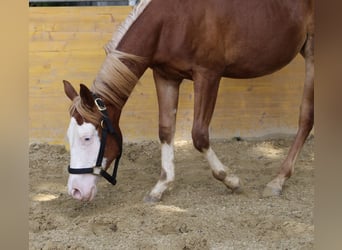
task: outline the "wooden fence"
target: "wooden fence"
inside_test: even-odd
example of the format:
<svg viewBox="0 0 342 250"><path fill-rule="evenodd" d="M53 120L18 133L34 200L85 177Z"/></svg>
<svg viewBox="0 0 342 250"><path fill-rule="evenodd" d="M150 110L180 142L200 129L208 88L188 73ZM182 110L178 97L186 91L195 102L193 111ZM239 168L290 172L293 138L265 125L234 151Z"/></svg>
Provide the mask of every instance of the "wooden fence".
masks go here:
<svg viewBox="0 0 342 250"><path fill-rule="evenodd" d="M123 21L132 8L128 6L115 7L35 7L29 9L29 59L30 63L29 72L29 94L30 142L44 142L56 144L66 144L65 135L69 120L68 111L69 101L64 95L62 79L68 80L78 87L81 82L90 86L105 57L103 47L111 37L118 24ZM215 111L210 130L211 138L256 137L276 133L292 133L296 131L299 107L304 79L304 61L299 55L290 65L280 71L268 76L259 78L246 80L222 79ZM147 70L141 80L141 84L137 85L124 108L120 124L126 141L158 140L158 114L157 101L151 71ZM191 139L191 130L193 114L193 92L192 83L184 80L181 89L176 136L176 140L186 140Z"/></svg>

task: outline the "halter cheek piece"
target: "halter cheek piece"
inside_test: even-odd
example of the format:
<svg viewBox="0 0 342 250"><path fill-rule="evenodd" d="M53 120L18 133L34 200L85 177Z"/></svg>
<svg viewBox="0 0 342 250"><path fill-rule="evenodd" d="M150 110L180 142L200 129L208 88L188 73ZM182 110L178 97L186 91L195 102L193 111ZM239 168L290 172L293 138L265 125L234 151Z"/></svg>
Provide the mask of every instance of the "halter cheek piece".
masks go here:
<svg viewBox="0 0 342 250"><path fill-rule="evenodd" d="M121 138L118 134L113 127L108 115L106 107L102 99L93 93L94 102L96 106L102 115L102 119L101 123L102 131L100 147L95 166L90 168L85 168L79 169L71 168L69 164L68 169L69 174L92 174L103 177L114 186L116 183L116 178L118 167L122 152L122 147ZM107 137L108 133L114 137L116 141L119 146L119 154L115 160L114 167L112 175L108 174L102 166L102 162L103 160L106 142Z"/></svg>

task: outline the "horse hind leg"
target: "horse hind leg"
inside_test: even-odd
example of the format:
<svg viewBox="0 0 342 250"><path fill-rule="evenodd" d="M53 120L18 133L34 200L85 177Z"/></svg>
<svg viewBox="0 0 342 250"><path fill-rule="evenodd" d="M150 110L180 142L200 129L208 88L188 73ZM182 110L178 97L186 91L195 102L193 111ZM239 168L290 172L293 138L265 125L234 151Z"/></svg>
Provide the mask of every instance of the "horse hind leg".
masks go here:
<svg viewBox="0 0 342 250"><path fill-rule="evenodd" d="M176 114L177 112L179 91L179 87L181 80L175 80L167 79L161 76L158 72L154 70L153 72L157 93L159 108L159 136L161 144L161 171L160 178L148 195L144 199L145 202L157 202L161 200L164 191L168 189L174 180L174 148L173 144L175 131Z"/></svg>
<svg viewBox="0 0 342 250"><path fill-rule="evenodd" d="M305 59L305 81L299 119L299 125L297 133L294 141L292 145L286 158L282 164L279 172L276 178L269 182L265 188L263 192L264 197L279 195L281 194L285 181L293 174L294 170L294 165L297 157L304 144L304 143L310 132L313 126L314 120L314 50L314 41L313 36L308 36L306 43L301 52Z"/></svg>
<svg viewBox="0 0 342 250"><path fill-rule="evenodd" d="M194 147L204 155L211 167L213 176L218 180L222 182L230 189L234 191L240 190L240 181L238 177L230 173L229 169L224 165L220 161L211 147L209 143L209 126L215 106L219 84L220 78L214 75L212 77L209 72L203 78L201 74L196 76L194 84L194 91L195 95L194 100L194 118L192 132L192 136Z"/></svg>

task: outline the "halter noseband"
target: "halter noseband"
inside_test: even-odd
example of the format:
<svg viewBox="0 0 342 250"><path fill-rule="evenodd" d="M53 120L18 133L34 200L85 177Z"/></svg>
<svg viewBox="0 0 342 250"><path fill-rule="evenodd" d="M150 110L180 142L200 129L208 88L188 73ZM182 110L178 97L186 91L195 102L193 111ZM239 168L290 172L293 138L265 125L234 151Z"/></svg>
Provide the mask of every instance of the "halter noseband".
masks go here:
<svg viewBox="0 0 342 250"><path fill-rule="evenodd" d="M122 152L122 145L120 137L113 127L109 118L108 117L107 109L102 99L93 93L94 102L96 106L102 115L102 119L101 123L102 131L100 147L95 166L90 168L85 168L79 169L71 168L69 164L68 169L69 174L92 174L103 177L114 186L116 183L116 178L118 167ZM103 160L106 142L107 137L108 133L114 137L119 147L119 155L115 160L114 167L112 175L108 174L102 166L102 162Z"/></svg>

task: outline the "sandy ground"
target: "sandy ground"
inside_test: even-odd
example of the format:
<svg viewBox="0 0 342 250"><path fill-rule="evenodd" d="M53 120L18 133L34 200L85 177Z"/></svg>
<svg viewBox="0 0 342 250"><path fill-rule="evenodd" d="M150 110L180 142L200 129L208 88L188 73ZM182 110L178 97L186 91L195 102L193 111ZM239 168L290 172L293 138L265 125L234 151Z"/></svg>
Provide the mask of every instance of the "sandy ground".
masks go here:
<svg viewBox="0 0 342 250"><path fill-rule="evenodd" d="M314 237L313 215L314 199L314 154L313 150L314 138L309 139L298 159L294 175L286 184L284 192L280 197L262 198L261 194L265 185L275 174L293 139L285 138L259 141L214 140L211 145L221 160L232 168L244 183L244 192L240 194L231 193L225 186L213 178L207 163L201 155L193 148L191 143L178 143L175 149L176 179L172 189L166 192L161 202L156 204L145 204L143 198L157 181L160 173L160 151L158 142L150 142L125 144L116 186L112 186L103 179L98 184L98 194L92 203L83 203L72 199L66 192L67 174L66 168L69 160L69 154L64 147L44 144L34 144L30 146L30 175L29 196L30 200L29 219L29 249L36 249L227 249L313 249Z"/></svg>

